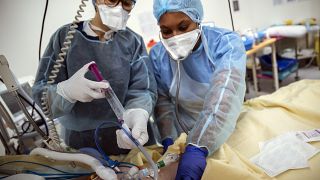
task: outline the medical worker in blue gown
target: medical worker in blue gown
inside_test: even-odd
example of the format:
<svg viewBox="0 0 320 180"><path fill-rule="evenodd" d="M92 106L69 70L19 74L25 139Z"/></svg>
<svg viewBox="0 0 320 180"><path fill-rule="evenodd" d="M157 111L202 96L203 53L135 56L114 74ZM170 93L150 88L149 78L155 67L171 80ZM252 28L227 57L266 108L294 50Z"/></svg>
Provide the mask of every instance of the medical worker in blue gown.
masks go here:
<svg viewBox="0 0 320 180"><path fill-rule="evenodd" d="M109 86L103 82L96 82L94 75L88 71L88 67L91 63L91 61L95 61L102 74L108 81L126 110L123 116L125 122L132 131L134 137L143 145L148 141L147 123L149 116L153 109L157 97L156 86L149 58L146 51L142 37L137 34L130 29L126 25L130 12L134 6L136 0L92 0L96 10L95 17L91 20L79 22L72 42L54 85L48 86L52 113L55 118L58 117L62 125L62 136L66 144L73 148L78 149L84 147L96 147L94 143L94 129L103 122L110 121L117 121L116 117L106 100L101 90ZM53 34L49 43L40 62L33 90L36 101L40 104L41 93L46 86L49 74L52 70L71 24L67 24L59 29ZM117 129L113 123L102 127L99 136L100 145L107 154L115 154L126 153L133 145L123 132Z"/></svg>
<svg viewBox="0 0 320 180"><path fill-rule="evenodd" d="M181 132L188 132L187 143L185 151L181 158L178 168L176 179L200 179L206 166L206 157L216 151L228 138L234 130L244 98L245 92L245 66L246 56L242 41L238 34L228 30L215 27L201 26L201 22L203 18L203 8L200 0L154 0L153 8L153 12L160 28L160 37L161 41L152 48L150 54L158 87L158 100L155 109L155 114L165 150Z"/></svg>

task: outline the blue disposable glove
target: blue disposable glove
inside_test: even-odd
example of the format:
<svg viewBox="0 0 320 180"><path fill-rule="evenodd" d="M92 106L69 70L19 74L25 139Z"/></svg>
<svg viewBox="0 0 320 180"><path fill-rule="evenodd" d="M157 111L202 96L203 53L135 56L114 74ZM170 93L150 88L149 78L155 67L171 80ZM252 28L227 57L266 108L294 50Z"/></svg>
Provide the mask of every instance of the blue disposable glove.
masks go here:
<svg viewBox="0 0 320 180"><path fill-rule="evenodd" d="M178 169L177 171L176 180L200 180L205 169L206 165L206 158L208 154L208 152L206 149L197 147L192 145L188 145L185 150L184 154L183 154L179 163Z"/></svg>
<svg viewBox="0 0 320 180"><path fill-rule="evenodd" d="M162 141L163 149L163 154L167 151L168 147L174 143L173 139L171 138L167 138Z"/></svg>

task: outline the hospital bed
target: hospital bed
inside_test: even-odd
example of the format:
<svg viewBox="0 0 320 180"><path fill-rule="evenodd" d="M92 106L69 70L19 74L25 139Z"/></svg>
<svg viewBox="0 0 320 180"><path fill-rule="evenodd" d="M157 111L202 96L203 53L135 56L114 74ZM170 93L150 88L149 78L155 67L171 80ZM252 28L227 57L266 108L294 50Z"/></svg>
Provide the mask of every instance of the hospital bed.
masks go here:
<svg viewBox="0 0 320 180"><path fill-rule="evenodd" d="M287 132L293 131L308 130L315 129L320 127L320 80L302 80L281 88L272 94L258 97L245 102L234 132L227 142L223 145L212 155L207 160L207 166L202 179L220 179L229 180L239 179L243 180L262 179L296 180L294 179L316 180L320 179L320 152L308 160L309 168L293 170L288 170L273 178L269 177L263 170L251 162L250 158L259 153L258 142L268 140ZM53 161L40 156L32 156L22 155L20 156L6 156L0 157L0 164L16 161L25 161L36 162L48 165L71 172L76 173L90 172L90 169L84 165L76 163L72 166L71 162ZM25 164L20 162L0 165L0 173L4 169L16 170L18 172L23 169L36 170L41 170L51 174L54 170L50 169L34 164ZM133 163L139 166L145 166L146 161L139 150L132 150L128 155L124 156L113 157L111 158ZM174 179L178 163L174 163L161 169L159 175L160 179ZM183 152L186 135L182 134L172 147L171 145L166 153L178 153ZM154 160L158 160L161 156L162 147L153 146L149 146L149 152ZM320 148L320 141L311 143L313 147Z"/></svg>

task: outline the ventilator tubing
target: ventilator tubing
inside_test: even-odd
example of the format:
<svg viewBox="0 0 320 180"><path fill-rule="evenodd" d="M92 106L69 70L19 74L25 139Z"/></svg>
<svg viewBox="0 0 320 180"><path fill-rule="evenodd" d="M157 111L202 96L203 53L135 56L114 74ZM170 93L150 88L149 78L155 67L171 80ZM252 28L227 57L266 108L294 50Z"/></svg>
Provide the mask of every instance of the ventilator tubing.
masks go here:
<svg viewBox="0 0 320 180"><path fill-rule="evenodd" d="M35 148L35 149L31 151L30 155L40 155L51 159L65 161L71 161L80 162L89 165L96 173L100 178L106 180L106 179L111 180L117 180L117 176L113 170L102 165L99 160L96 159L91 156L85 154L75 153L64 153L53 151L47 149L41 148Z"/></svg>

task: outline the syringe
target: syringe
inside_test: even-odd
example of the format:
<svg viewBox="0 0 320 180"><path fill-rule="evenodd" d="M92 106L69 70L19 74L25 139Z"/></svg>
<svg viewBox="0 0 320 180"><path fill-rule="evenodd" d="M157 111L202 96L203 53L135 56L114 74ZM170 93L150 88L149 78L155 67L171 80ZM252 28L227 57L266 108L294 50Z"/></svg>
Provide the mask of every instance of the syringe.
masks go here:
<svg viewBox="0 0 320 180"><path fill-rule="evenodd" d="M143 146L132 136L131 132L128 127L124 122L123 118L124 108L111 87L108 81L104 79L95 62L93 62L89 67L89 69L95 76L98 81L103 81L109 84L109 88L105 89L104 90L106 98L112 109L116 115L120 124L121 124L122 129L132 141L139 149L144 155L153 169L154 171L154 179L158 179L158 168L156 164L153 161L151 157L147 152Z"/></svg>
<svg viewBox="0 0 320 180"><path fill-rule="evenodd" d="M121 103L114 92L109 83L107 80L105 80L101 74L101 72L99 71L96 63L92 63L89 67L89 69L95 76L98 81L103 81L110 85L109 86L107 89L104 89L105 94L106 98L112 109L117 117L119 121L123 120L123 114L125 110L124 109Z"/></svg>

